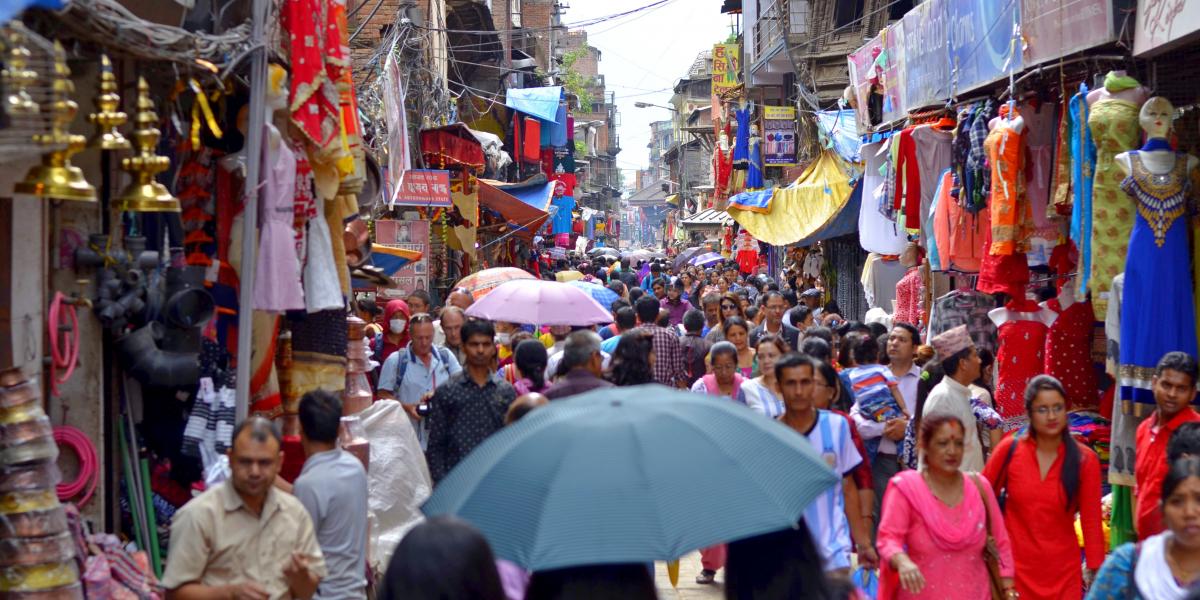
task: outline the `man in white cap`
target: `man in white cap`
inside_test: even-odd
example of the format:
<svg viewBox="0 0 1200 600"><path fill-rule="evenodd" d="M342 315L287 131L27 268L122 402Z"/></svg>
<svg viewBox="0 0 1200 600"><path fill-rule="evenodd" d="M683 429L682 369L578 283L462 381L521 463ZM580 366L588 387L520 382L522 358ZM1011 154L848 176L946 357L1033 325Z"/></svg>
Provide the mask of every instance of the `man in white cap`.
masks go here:
<svg viewBox="0 0 1200 600"><path fill-rule="evenodd" d="M931 391L923 406L922 418L935 414L948 414L958 417L964 425L965 448L960 469L965 472L979 472L983 470L985 462L970 399L971 395L968 385L980 376L981 360L965 325L960 325L941 334L930 340L945 374L944 378Z"/></svg>

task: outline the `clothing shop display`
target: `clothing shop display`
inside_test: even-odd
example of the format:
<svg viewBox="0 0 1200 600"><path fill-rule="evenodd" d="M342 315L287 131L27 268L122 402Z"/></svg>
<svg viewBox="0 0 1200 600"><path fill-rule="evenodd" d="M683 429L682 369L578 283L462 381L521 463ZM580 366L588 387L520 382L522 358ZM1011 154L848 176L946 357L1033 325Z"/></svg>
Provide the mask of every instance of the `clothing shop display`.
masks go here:
<svg viewBox="0 0 1200 600"><path fill-rule="evenodd" d="M888 169L888 153L884 142L862 145L861 151L865 164L861 182L863 196L859 211L858 228L860 243L867 252L897 255L902 252L907 242L907 236L903 227L880 212L879 205L884 199L885 173Z"/></svg>
<svg viewBox="0 0 1200 600"><path fill-rule="evenodd" d="M977 348L985 348L995 353L997 345L997 329L987 313L996 307L996 302L991 296L975 291L955 290L935 300L931 308L929 330L924 339L929 339L961 325L966 325L969 333Z"/></svg>
<svg viewBox="0 0 1200 600"><path fill-rule="evenodd" d="M991 193L989 203L992 236L989 254L1001 256L1027 252L1032 222L1032 216L1026 189L1025 166L1025 126L1017 121L1018 117L1007 113L1002 107L999 122L986 139L985 146L992 169L991 182Z"/></svg>
<svg viewBox="0 0 1200 600"><path fill-rule="evenodd" d="M746 189L751 190L760 189L764 187L763 171L764 165L762 138L753 131L749 140L748 152L747 173L745 185Z"/></svg>
<svg viewBox="0 0 1200 600"><path fill-rule="evenodd" d="M907 272L896 285L896 301L893 322L911 324L919 328L923 325L923 321L920 301L922 288L921 284L920 269L915 267L909 268Z"/></svg>
<svg viewBox="0 0 1200 600"><path fill-rule="evenodd" d="M1043 304L1058 315L1050 327L1046 339L1044 357L1044 372L1058 379L1062 384L1065 391L1068 410L1096 407L1099 402L1099 392L1091 356L1091 337L1093 326L1093 311L1090 301L1074 301L1064 307L1062 299L1052 298Z"/></svg>
<svg viewBox="0 0 1200 600"><path fill-rule="evenodd" d="M296 157L286 143L280 142L274 150L276 154L274 161L267 161L270 165L263 191L260 212L261 228L254 283L254 306L257 310L280 312L305 308L304 295L300 277L300 268L295 249L295 235L293 227L296 177Z"/></svg>
<svg viewBox="0 0 1200 600"><path fill-rule="evenodd" d="M1122 191L1122 174L1113 161L1116 155L1134 148L1139 142L1141 131L1138 125L1138 105L1128 101L1114 98L1099 100L1090 106L1087 123L1096 146L1096 159L1091 199L1089 249L1081 248L1091 262L1086 289L1092 292L1096 320L1104 318L1108 300L1108 286L1113 276L1123 271L1134 221L1134 207L1126 193Z"/></svg>
<svg viewBox="0 0 1200 600"><path fill-rule="evenodd" d="M922 125L905 130L899 135L898 160L895 167L897 175L894 203L894 208L904 215L903 223L907 229L919 229L921 216L928 213L941 174L951 166L951 158L953 135L950 131L939 129L939 125Z"/></svg>
<svg viewBox="0 0 1200 600"><path fill-rule="evenodd" d="M1079 289L1082 293L1087 290L1091 273L1091 229L1092 199L1096 158L1096 150L1088 123L1089 117L1089 108L1086 100L1088 93L1087 84L1081 84L1078 92L1069 100L1068 123L1070 146L1071 172L1070 178L1071 194L1071 204L1070 237L1079 249L1080 254L1079 275Z"/></svg>
<svg viewBox="0 0 1200 600"><path fill-rule="evenodd" d="M979 271L987 251L985 242L991 223L989 210L972 213L965 209L952 197L954 175L948 170L943 173L934 207L933 232L933 245L936 245L940 270L951 270L970 273Z"/></svg>
<svg viewBox="0 0 1200 600"><path fill-rule="evenodd" d="M1121 403L1132 403L1131 411L1139 415L1155 410L1155 402L1151 384L1155 366L1164 354L1171 351L1195 352L1197 347L1188 240L1187 196L1189 192L1188 155L1176 152L1173 166L1168 173L1158 174L1148 170L1139 151L1128 152L1132 170L1120 185L1128 195L1123 200L1136 205L1136 222L1128 239L1128 260L1124 266L1125 284L1121 307L1121 335L1119 378Z"/></svg>
<svg viewBox="0 0 1200 600"><path fill-rule="evenodd" d="M737 125L732 153L732 165L735 170L747 170L750 157L749 148L751 123L751 117L754 107L754 102L741 104L734 112Z"/></svg>
<svg viewBox="0 0 1200 600"><path fill-rule="evenodd" d="M1016 430L1029 422L1024 403L1024 393L1029 380L1044 371L1046 338L1050 327L1058 317L1053 311L1029 301L1014 301L989 313L993 322L997 324L999 344L996 354L997 385L994 396L994 406L1004 420L1004 431Z"/></svg>
<svg viewBox="0 0 1200 600"><path fill-rule="evenodd" d="M861 278L862 285L869 307L879 307L889 311L893 310L893 302L896 298L896 286L907 272L907 268L894 256L885 257L873 254L866 259Z"/></svg>

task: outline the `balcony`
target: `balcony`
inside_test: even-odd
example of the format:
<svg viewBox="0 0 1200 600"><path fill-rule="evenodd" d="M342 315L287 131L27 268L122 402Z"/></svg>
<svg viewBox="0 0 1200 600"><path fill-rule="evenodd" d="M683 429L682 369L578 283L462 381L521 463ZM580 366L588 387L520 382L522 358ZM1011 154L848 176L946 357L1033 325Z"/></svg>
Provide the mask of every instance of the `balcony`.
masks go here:
<svg viewBox="0 0 1200 600"><path fill-rule="evenodd" d="M809 27L810 0L769 0L763 3L762 11L752 25L748 39L750 65L749 72L751 85L781 85L784 74L792 72L793 68L788 52L788 44L794 44L807 35Z"/></svg>

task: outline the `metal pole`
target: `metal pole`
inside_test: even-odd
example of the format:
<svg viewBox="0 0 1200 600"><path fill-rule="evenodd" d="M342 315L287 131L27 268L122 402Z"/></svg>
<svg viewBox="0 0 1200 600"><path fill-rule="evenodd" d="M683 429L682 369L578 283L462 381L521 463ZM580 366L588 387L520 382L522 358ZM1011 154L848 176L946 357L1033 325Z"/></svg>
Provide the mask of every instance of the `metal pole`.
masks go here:
<svg viewBox="0 0 1200 600"><path fill-rule="evenodd" d="M264 44L254 49L250 64L250 98L247 119L247 139L246 143L247 171L244 190L243 227L239 295L237 364L236 372L236 421L241 422L248 416L250 388L253 330L253 292L255 276L257 241L257 212L265 126L265 100L267 81L267 65L266 48ZM265 39L265 23L269 0L253 0L251 40L256 43Z"/></svg>

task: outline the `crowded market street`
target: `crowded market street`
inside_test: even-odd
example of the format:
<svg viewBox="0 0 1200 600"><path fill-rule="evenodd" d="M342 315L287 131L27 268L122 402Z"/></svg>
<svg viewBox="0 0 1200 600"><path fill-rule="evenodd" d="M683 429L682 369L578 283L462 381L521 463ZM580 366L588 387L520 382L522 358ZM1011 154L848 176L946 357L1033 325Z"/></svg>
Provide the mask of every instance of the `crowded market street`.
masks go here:
<svg viewBox="0 0 1200 600"><path fill-rule="evenodd" d="M0 0L0 600L1200 600L1200 0Z"/></svg>

